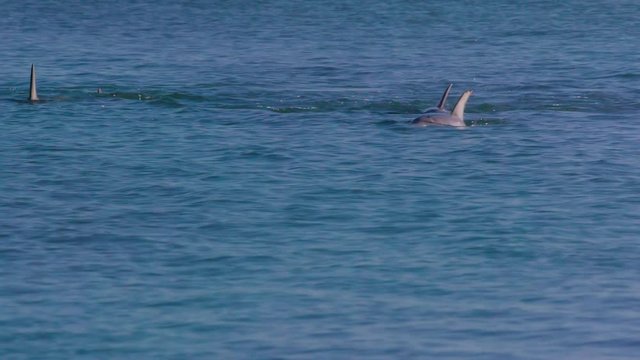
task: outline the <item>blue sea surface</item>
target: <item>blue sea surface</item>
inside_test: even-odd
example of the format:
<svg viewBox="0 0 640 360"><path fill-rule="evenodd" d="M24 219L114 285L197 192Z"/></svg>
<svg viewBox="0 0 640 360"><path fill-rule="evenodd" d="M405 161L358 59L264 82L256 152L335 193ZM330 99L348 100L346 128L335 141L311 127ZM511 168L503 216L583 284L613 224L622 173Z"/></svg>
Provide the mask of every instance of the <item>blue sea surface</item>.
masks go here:
<svg viewBox="0 0 640 360"><path fill-rule="evenodd" d="M631 0L507 1L215 1L0 1L0 359L637 359L640 349L640 59L640 3ZM465 113L466 128L416 127L409 123L425 109L434 106L449 83L454 83L449 108L466 88L475 90ZM30 64L36 65L40 103L27 102Z"/></svg>

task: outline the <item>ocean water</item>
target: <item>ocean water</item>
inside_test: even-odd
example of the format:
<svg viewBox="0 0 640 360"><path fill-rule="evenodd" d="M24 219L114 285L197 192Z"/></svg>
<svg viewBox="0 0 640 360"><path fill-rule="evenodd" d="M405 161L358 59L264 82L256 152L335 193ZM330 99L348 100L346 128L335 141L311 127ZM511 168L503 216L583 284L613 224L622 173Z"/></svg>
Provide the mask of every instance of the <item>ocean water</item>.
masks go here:
<svg viewBox="0 0 640 360"><path fill-rule="evenodd" d="M132 1L105 2L55 1L0 1L0 359L636 359L640 351L640 57L637 1L386 1ZM468 128L414 127L409 122L437 101L449 82L454 83L449 105L467 88L475 90L464 115ZM36 65L41 103L27 103L30 64Z"/></svg>

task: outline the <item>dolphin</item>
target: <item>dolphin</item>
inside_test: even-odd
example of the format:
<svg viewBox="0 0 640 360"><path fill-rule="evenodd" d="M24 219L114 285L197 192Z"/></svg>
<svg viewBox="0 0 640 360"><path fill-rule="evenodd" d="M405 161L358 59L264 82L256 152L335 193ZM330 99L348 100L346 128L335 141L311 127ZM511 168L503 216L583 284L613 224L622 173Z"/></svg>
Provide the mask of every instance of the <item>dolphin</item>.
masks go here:
<svg viewBox="0 0 640 360"><path fill-rule="evenodd" d="M36 79L35 68L33 64L31 66L30 91L28 99L28 100L32 102L36 102L40 100L39 99L37 95L36 83Z"/></svg>
<svg viewBox="0 0 640 360"><path fill-rule="evenodd" d="M445 90L441 98L436 107L428 108L430 109L425 110L425 113L436 112L446 112L445 108L447 99L450 91L453 85L451 82Z"/></svg>
<svg viewBox="0 0 640 360"><path fill-rule="evenodd" d="M465 91L458 100L452 111L448 112L445 108L445 104L451 88L452 84L449 85L444 92L440 101L436 107L427 109L424 114L418 117L412 121L412 124L423 126L434 125L445 125L457 127L465 127L464 118L464 111L466 104L473 92L470 90Z"/></svg>

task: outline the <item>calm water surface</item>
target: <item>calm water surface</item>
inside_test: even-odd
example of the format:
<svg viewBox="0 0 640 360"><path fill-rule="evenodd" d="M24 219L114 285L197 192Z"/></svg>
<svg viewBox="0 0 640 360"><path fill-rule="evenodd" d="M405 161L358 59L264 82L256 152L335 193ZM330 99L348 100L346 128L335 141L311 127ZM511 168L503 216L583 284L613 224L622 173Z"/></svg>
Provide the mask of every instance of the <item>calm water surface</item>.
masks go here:
<svg viewBox="0 0 640 360"><path fill-rule="evenodd" d="M639 6L636 1L468 1L462 2L304 1L136 2L1 1L0 134L0 353L2 359L578 359L635 359L640 351L640 97ZM467 108L465 129L410 126L409 121L436 103L449 81L455 83L449 106L465 88L475 90ZM27 104L29 64L37 65L41 103Z"/></svg>

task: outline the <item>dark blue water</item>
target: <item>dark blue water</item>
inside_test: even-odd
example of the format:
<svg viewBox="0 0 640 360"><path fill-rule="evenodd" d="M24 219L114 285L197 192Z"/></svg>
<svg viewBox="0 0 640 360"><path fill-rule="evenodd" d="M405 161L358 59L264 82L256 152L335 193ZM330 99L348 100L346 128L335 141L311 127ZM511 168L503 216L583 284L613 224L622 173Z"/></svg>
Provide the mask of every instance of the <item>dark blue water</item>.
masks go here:
<svg viewBox="0 0 640 360"><path fill-rule="evenodd" d="M461 2L305 1L115 2L0 1L0 359L635 359L640 351L640 99L639 4L634 1L467 1ZM450 106L464 89L474 89L465 117L468 128L413 127L408 122L436 102L449 81L454 83ZM37 64L40 104L26 103L30 63Z"/></svg>

